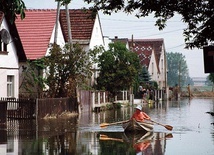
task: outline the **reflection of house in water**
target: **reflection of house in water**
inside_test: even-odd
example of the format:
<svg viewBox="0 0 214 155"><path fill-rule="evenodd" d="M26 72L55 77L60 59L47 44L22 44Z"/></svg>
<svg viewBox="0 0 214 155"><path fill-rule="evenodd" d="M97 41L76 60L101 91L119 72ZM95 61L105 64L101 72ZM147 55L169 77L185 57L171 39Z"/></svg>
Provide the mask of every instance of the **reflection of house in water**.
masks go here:
<svg viewBox="0 0 214 155"><path fill-rule="evenodd" d="M166 133L155 133L155 139L158 139L154 141L153 146L153 150L154 154L163 155L165 154L166 140L165 135L166 137Z"/></svg>

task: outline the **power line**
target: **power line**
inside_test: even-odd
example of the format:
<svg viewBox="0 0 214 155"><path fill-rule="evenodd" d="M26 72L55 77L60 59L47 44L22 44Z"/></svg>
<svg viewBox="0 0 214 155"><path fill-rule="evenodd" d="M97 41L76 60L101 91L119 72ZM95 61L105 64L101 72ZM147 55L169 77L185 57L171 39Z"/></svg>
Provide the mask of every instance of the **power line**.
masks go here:
<svg viewBox="0 0 214 155"><path fill-rule="evenodd" d="M132 20L118 19L114 19L110 18L112 19L108 18L101 18L99 19L106 20L114 21L123 22L135 22L139 23L146 22L152 22L153 23L157 21L143 20L145 21L139 20L141 21L137 20ZM166 21L169 22L182 22L180 21Z"/></svg>

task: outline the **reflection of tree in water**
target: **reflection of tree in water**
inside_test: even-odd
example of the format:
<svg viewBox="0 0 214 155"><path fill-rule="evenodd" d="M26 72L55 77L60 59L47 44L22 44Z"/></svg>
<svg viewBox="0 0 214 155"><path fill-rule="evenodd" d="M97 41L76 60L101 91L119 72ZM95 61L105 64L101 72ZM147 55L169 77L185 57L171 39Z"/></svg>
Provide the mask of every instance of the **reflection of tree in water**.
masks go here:
<svg viewBox="0 0 214 155"><path fill-rule="evenodd" d="M65 119L59 119L61 118L55 119L49 119L45 120L43 119L39 120L38 131L38 136L43 139L43 144L45 147L45 152L49 152L47 153L51 155L55 154L59 155L70 154L75 155L76 151L76 139L77 133L76 129L77 121L78 119L75 117L71 117L73 118ZM40 148L43 150L44 152L44 148Z"/></svg>
<svg viewBox="0 0 214 155"><path fill-rule="evenodd" d="M56 154L60 155L69 154L75 155L76 151L76 133L73 133L69 132L64 134L51 137L47 140L46 150L48 151L48 154L53 155L51 154Z"/></svg>

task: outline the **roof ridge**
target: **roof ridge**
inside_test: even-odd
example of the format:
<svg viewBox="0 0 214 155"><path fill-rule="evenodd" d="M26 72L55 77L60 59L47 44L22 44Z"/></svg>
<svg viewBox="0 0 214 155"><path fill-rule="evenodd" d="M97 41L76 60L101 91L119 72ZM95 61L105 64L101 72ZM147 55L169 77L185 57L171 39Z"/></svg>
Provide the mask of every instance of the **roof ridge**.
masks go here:
<svg viewBox="0 0 214 155"><path fill-rule="evenodd" d="M58 9L25 9L25 11L31 12L36 11L56 11Z"/></svg>

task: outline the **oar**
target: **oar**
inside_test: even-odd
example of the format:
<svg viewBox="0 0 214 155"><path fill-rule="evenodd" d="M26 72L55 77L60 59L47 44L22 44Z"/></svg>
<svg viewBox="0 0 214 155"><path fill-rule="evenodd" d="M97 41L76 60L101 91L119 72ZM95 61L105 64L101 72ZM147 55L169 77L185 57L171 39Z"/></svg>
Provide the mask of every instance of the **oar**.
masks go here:
<svg viewBox="0 0 214 155"><path fill-rule="evenodd" d="M149 120L152 122L162 126L166 128L166 129L171 131L173 128L173 127L169 125L165 125L160 123L153 120Z"/></svg>
<svg viewBox="0 0 214 155"><path fill-rule="evenodd" d="M122 121L111 123L104 123L100 124L100 127L103 128L108 126L120 124L128 122L130 120L124 120L126 121Z"/></svg>
<svg viewBox="0 0 214 155"><path fill-rule="evenodd" d="M107 137L109 136L105 135L101 134L99 139L102 140L109 140L116 141L123 142L123 139L115 138Z"/></svg>

